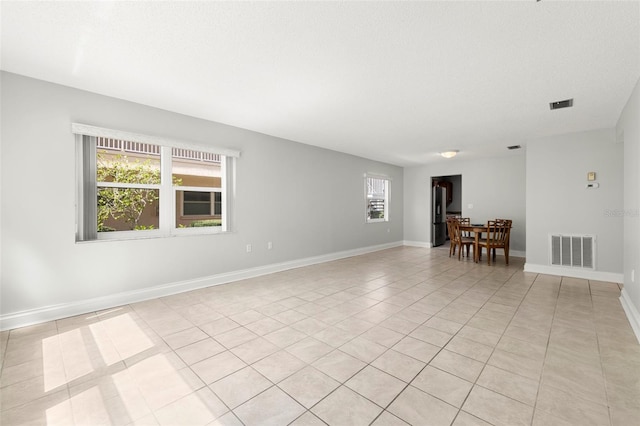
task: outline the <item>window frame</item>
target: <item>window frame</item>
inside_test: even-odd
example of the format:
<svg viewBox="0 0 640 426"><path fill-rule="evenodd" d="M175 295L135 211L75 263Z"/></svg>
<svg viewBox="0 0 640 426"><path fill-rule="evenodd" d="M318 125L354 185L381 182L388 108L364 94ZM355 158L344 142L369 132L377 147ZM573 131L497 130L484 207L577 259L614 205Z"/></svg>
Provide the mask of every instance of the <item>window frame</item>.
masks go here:
<svg viewBox="0 0 640 426"><path fill-rule="evenodd" d="M125 183L115 182L106 182L97 180L98 161L98 156L97 137L89 136L85 143L92 145L91 150L95 149L95 154L92 158L88 159L89 163L84 164L89 166L91 175L96 175L95 196L97 197L101 188L143 189L144 190L157 190L160 197L162 193L162 182L163 174L162 165L160 166L161 180L160 184ZM94 240L108 240L128 238L137 238L137 234L144 232L145 237L161 236L160 226L156 229L144 230L133 230L109 232L101 232L95 231L95 236ZM160 163L162 163L162 147L155 144L151 144L160 148L159 156Z"/></svg>
<svg viewBox="0 0 640 426"><path fill-rule="evenodd" d="M364 178L364 187L365 209L365 223L376 223L389 222L389 213L390 193L391 179L389 176L370 173L365 173ZM383 218L370 218L369 211L369 207L370 199L374 198L369 196L369 179L384 180L384 199Z"/></svg>
<svg viewBox="0 0 640 426"><path fill-rule="evenodd" d="M208 147L197 144L137 134L73 123L72 130L76 138L76 242L87 242L107 240L121 240L168 237L181 235L206 234L217 234L230 232L230 218L232 211L231 191L234 187L234 173L236 160L241 152L222 148ZM102 137L150 144L160 146L160 184L137 184L103 183L98 184L96 176L97 166L96 137ZM97 232L97 205L95 201L100 187L123 187L159 190L159 224L158 229L146 230L130 230L111 232ZM220 187L194 187L173 185L172 160L174 147L220 155L221 181ZM176 191L221 192L221 226L182 228L177 227L178 203ZM215 212L214 200L210 207ZM183 205L178 207L182 214Z"/></svg>

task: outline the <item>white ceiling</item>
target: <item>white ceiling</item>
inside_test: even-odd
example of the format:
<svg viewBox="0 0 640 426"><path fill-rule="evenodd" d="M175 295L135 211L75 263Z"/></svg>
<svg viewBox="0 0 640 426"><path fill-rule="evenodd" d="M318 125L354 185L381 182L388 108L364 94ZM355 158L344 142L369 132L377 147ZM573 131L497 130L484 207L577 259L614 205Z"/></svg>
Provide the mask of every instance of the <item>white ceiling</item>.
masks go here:
<svg viewBox="0 0 640 426"><path fill-rule="evenodd" d="M2 46L1 66L4 70L318 146L405 166L445 160L436 154L445 149L460 149L459 159L509 154L505 147L549 135L614 126L640 74L640 2L582 2L529 0L501 2L71 2L1 2ZM548 102L574 97L574 108L550 112Z"/></svg>

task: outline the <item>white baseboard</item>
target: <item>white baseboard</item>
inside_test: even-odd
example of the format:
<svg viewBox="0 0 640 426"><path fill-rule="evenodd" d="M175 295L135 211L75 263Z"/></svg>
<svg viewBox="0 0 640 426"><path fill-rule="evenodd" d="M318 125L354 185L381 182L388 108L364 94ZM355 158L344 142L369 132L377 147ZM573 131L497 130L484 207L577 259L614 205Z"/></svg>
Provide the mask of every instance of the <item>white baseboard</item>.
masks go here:
<svg viewBox="0 0 640 426"><path fill-rule="evenodd" d="M618 283L623 283L624 277L622 273L618 273L598 271L587 269L569 268L535 264L525 263L524 268L525 272L539 273L543 274L561 276L593 280Z"/></svg>
<svg viewBox="0 0 640 426"><path fill-rule="evenodd" d="M72 302L42 307L18 312L0 315L0 330L3 331L101 310L198 289L232 282L287 270L341 259L379 251L404 245L402 241L337 252L290 261L223 273L191 280L171 283L133 291L123 292L111 295Z"/></svg>
<svg viewBox="0 0 640 426"><path fill-rule="evenodd" d="M620 300L623 308L629 321L631 326L638 341L640 344L640 314L630 299L628 294L624 288L621 292Z"/></svg>
<svg viewBox="0 0 640 426"><path fill-rule="evenodd" d="M402 242L404 246L418 247L421 248L432 248L432 244L427 242L415 241L408 241L406 240Z"/></svg>

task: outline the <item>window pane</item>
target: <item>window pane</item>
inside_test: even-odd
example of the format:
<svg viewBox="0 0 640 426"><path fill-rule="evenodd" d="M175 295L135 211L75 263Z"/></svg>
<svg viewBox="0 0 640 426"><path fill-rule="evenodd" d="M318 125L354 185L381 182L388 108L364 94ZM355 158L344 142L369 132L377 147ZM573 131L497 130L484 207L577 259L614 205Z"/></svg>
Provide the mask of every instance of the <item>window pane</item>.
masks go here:
<svg viewBox="0 0 640 426"><path fill-rule="evenodd" d="M367 178L367 186L368 192L367 194L368 198L379 198L384 200L385 194L385 180L383 179L371 178Z"/></svg>
<svg viewBox="0 0 640 426"><path fill-rule="evenodd" d="M183 212L184 216L203 215L211 215L211 202L204 203L200 202L186 202L185 200Z"/></svg>
<svg viewBox="0 0 640 426"><path fill-rule="evenodd" d="M211 200L212 196L212 192L188 191L177 191L177 200L183 199L182 216L212 216L211 210L212 206Z"/></svg>
<svg viewBox="0 0 640 426"><path fill-rule="evenodd" d="M388 220L385 216L387 199L388 183L386 179L366 177L367 199L367 220Z"/></svg>
<svg viewBox="0 0 640 426"><path fill-rule="evenodd" d="M217 226L221 226L222 201L221 192L217 191L182 191L178 190L176 193L176 227L180 228L189 227Z"/></svg>
<svg viewBox="0 0 640 426"><path fill-rule="evenodd" d="M159 190L155 190L128 188L104 188L98 187L97 196L97 224L98 232L141 230L158 229L159 225L159 217L158 213L159 199Z"/></svg>
<svg viewBox="0 0 640 426"><path fill-rule="evenodd" d="M156 145L96 137L97 177L97 182L112 182L138 184L160 184L160 147Z"/></svg>
<svg viewBox="0 0 640 426"><path fill-rule="evenodd" d="M368 201L368 219L384 219L384 199L372 199Z"/></svg>
<svg viewBox="0 0 640 426"><path fill-rule="evenodd" d="M188 202L205 202L210 203L211 199L211 193L207 192L188 191L184 191L183 194L184 199L185 203Z"/></svg>
<svg viewBox="0 0 640 426"><path fill-rule="evenodd" d="M174 186L209 187L213 187L217 188L221 187L221 164L222 156L206 152L192 150L179 148L172 148L172 176Z"/></svg>

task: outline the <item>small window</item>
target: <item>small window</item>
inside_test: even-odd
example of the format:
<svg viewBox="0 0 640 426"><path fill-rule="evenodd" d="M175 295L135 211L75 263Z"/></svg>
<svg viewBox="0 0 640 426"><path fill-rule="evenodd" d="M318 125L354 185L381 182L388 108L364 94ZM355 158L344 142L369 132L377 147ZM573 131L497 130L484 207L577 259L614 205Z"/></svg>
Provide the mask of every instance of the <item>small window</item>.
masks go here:
<svg viewBox="0 0 640 426"><path fill-rule="evenodd" d="M367 222L375 222L388 221L389 179L384 178L367 176L365 179L366 203L366 218Z"/></svg>

